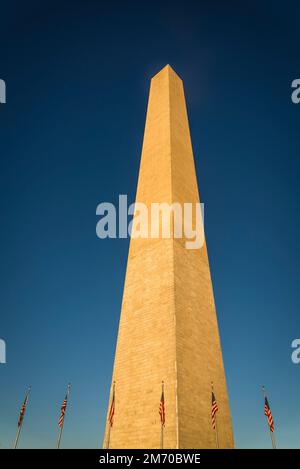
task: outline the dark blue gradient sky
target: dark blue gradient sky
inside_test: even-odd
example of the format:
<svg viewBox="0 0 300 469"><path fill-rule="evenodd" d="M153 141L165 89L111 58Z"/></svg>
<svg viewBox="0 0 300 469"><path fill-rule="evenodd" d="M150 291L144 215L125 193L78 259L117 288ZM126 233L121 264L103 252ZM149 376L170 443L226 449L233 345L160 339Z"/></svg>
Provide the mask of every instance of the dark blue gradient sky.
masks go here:
<svg viewBox="0 0 300 469"><path fill-rule="evenodd" d="M291 103L291 81L300 77L299 44L299 2L243 1L162 2L38 1L12 1L0 2L0 77L7 82L7 104L0 106L0 196L1 218L0 245L0 335L7 343L7 365L0 365L0 447L10 447L14 438L18 414L28 384L32 384L32 392L19 447L54 447L57 439L59 410L68 380L72 382L71 397L64 429L62 447L98 447L102 442L129 240L99 240L95 233L97 204L102 201L117 202L119 194L128 194L130 202L134 202L150 78L168 62L184 80L201 199L205 204L206 232L232 410L236 447L270 447L270 441L263 411L261 383L267 387L274 416L279 447L299 447L300 417L299 400L300 366L291 363L291 340L300 336L299 301L299 149L300 106Z"/></svg>

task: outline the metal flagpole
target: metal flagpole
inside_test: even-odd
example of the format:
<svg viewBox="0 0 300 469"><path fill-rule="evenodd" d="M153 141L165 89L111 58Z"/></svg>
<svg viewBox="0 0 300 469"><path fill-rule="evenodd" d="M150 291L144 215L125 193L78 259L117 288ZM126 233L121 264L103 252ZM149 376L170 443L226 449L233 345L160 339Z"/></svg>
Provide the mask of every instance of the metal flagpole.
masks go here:
<svg viewBox="0 0 300 469"><path fill-rule="evenodd" d="M18 427L17 433L14 445L14 449L17 449L17 447L19 439L21 429L21 425L19 426Z"/></svg>
<svg viewBox="0 0 300 469"><path fill-rule="evenodd" d="M22 418L20 422L20 425L18 425L18 428L14 445L14 449L17 449L19 439L21 430L23 424L23 420L26 408L26 406L22 417ZM21 407L21 412L24 405L27 406L28 401L30 392L31 390L31 386L29 386L22 408Z"/></svg>
<svg viewBox="0 0 300 469"><path fill-rule="evenodd" d="M276 444L274 431L269 433L271 433L272 446L274 450L275 448L276 450Z"/></svg>
<svg viewBox="0 0 300 469"><path fill-rule="evenodd" d="M60 446L62 434L64 422L65 415L64 414L62 424L60 428L57 444L57 449L60 449ZM67 401L67 403L69 398L70 392L70 382L67 387L67 391L66 395Z"/></svg>
<svg viewBox="0 0 300 469"><path fill-rule="evenodd" d="M219 449L219 440L218 433L217 416L217 411L214 416L215 422L215 431L216 445L216 449ZM212 392L214 395L215 397L214 390L213 381L212 383L211 381Z"/></svg>
<svg viewBox="0 0 300 469"><path fill-rule="evenodd" d="M110 435L112 423L112 418L113 420L115 401L114 403L115 397L115 380L113 383L113 391L110 408L109 407L108 424L108 428L107 441L107 445L106 446L108 450L110 446Z"/></svg>
<svg viewBox="0 0 300 469"><path fill-rule="evenodd" d="M270 439L271 437L272 447L273 449L277 449L276 448L275 433L271 431L270 425L269 424ZM266 398L266 396L267 398L265 386L262 386L262 389L264 397L264 403Z"/></svg>
<svg viewBox="0 0 300 469"><path fill-rule="evenodd" d="M63 426L63 421L62 424L60 428L59 435L57 443L57 449L60 449L60 446L62 434Z"/></svg>
<svg viewBox="0 0 300 469"><path fill-rule="evenodd" d="M110 441L110 432L111 426L109 422L108 434L107 439L107 449L109 449Z"/></svg>
<svg viewBox="0 0 300 469"><path fill-rule="evenodd" d="M216 443L216 448L219 449L219 445L218 432L217 417L215 414L215 427Z"/></svg>

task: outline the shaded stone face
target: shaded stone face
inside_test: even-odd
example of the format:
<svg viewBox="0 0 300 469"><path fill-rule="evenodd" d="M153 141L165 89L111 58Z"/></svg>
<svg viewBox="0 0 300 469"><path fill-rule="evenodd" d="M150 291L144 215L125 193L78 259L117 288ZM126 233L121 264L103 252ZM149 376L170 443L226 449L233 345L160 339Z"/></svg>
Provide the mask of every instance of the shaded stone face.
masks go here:
<svg viewBox="0 0 300 469"><path fill-rule="evenodd" d="M214 381L214 389L219 409L217 416L219 447L233 448L233 438L229 405L207 252L205 243L200 249L188 250L185 246L185 239L165 239L159 237L155 239L131 239L127 267L113 374L115 385L115 413L113 426L110 431L107 424L104 443L105 448L109 439L109 448L160 448L161 434L159 407L161 392L161 382L164 381L166 419L163 444L163 448L216 448L216 440L211 421L211 382ZM150 206L154 202L171 204L175 202L199 203L199 198L182 81L170 67L166 66L152 79L147 114L136 200Z"/></svg>

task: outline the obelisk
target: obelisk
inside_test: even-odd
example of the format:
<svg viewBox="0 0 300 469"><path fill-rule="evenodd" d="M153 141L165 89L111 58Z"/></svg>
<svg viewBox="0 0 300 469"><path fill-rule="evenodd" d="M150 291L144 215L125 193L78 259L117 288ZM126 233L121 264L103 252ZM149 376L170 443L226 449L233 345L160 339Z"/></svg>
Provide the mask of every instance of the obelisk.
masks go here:
<svg viewBox="0 0 300 469"><path fill-rule="evenodd" d="M217 424L219 448L232 448L234 444L229 404L206 244L198 249L187 249L184 240L173 237L168 239L160 237L131 239L130 244L112 380L115 384L115 412L113 425L109 433L109 448L161 448L161 434L159 408L162 381L164 381L166 418L163 444L165 448L216 448L216 440L211 417L211 382L215 383L214 390L218 405ZM198 203L199 197L182 80L168 64L151 81L136 199L150 207L150 203ZM107 423L103 447L107 447L108 427Z"/></svg>

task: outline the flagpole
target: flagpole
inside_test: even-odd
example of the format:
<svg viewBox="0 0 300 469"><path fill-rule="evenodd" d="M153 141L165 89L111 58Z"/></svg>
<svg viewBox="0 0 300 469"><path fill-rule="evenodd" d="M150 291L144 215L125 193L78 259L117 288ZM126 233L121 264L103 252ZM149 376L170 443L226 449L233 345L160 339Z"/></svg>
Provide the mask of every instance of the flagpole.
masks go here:
<svg viewBox="0 0 300 469"><path fill-rule="evenodd" d="M276 449L276 445L275 436L274 430L272 433L270 426L269 427L269 431L272 444L272 448L275 449ZM264 400L266 399L267 395L266 396L266 391L265 386L262 386L263 396L264 394Z"/></svg>
<svg viewBox="0 0 300 469"><path fill-rule="evenodd" d="M276 445L275 436L274 432L270 432L271 434L272 445L273 449L276 449Z"/></svg>
<svg viewBox="0 0 300 469"><path fill-rule="evenodd" d="M109 422L108 434L107 439L107 449L109 449L110 441L110 431L111 427Z"/></svg>
<svg viewBox="0 0 300 469"><path fill-rule="evenodd" d="M18 428L14 445L14 449L17 449L18 444L21 430L23 423L23 417L22 419L19 426L18 424ZM31 390L31 386L29 386L27 393L25 397L26 406L27 406L29 395ZM24 418L24 413L23 416Z"/></svg>
<svg viewBox="0 0 300 469"><path fill-rule="evenodd" d="M164 436L163 425L164 427L162 420L161 422L161 449L163 449L164 445ZM162 395L164 395L164 381L162 381Z"/></svg>
<svg viewBox="0 0 300 469"><path fill-rule="evenodd" d="M110 439L111 425L110 416L108 416L108 428L107 441L107 445L106 446L108 450L110 446ZM113 383L113 393L111 399L111 404L112 406L112 401L115 397L115 380ZM111 405L110 408L111 410ZM110 411L109 412L110 414Z"/></svg>
<svg viewBox="0 0 300 469"><path fill-rule="evenodd" d="M18 428L15 441L14 445L14 449L17 449L17 447L19 439L21 428L22 425L21 424Z"/></svg>
<svg viewBox="0 0 300 469"><path fill-rule="evenodd" d="M217 419L217 415L216 412L214 417L215 421L215 433L216 445L216 449L219 449L219 445L218 428ZM214 389L213 382L211 382L212 392L214 395Z"/></svg>
<svg viewBox="0 0 300 469"><path fill-rule="evenodd" d="M62 423L62 424L60 428L57 444L57 449L60 449L60 446L62 434L64 422L64 417ZM70 382L67 387L67 401L68 401L70 393ZM65 418L65 415L64 416Z"/></svg>
<svg viewBox="0 0 300 469"><path fill-rule="evenodd" d="M218 432L217 417L215 414L215 427L216 443L216 448L219 449L219 443Z"/></svg>
<svg viewBox="0 0 300 469"><path fill-rule="evenodd" d="M60 428L59 435L57 443L57 449L60 449L60 446L62 434L63 426L63 421L62 424Z"/></svg>

